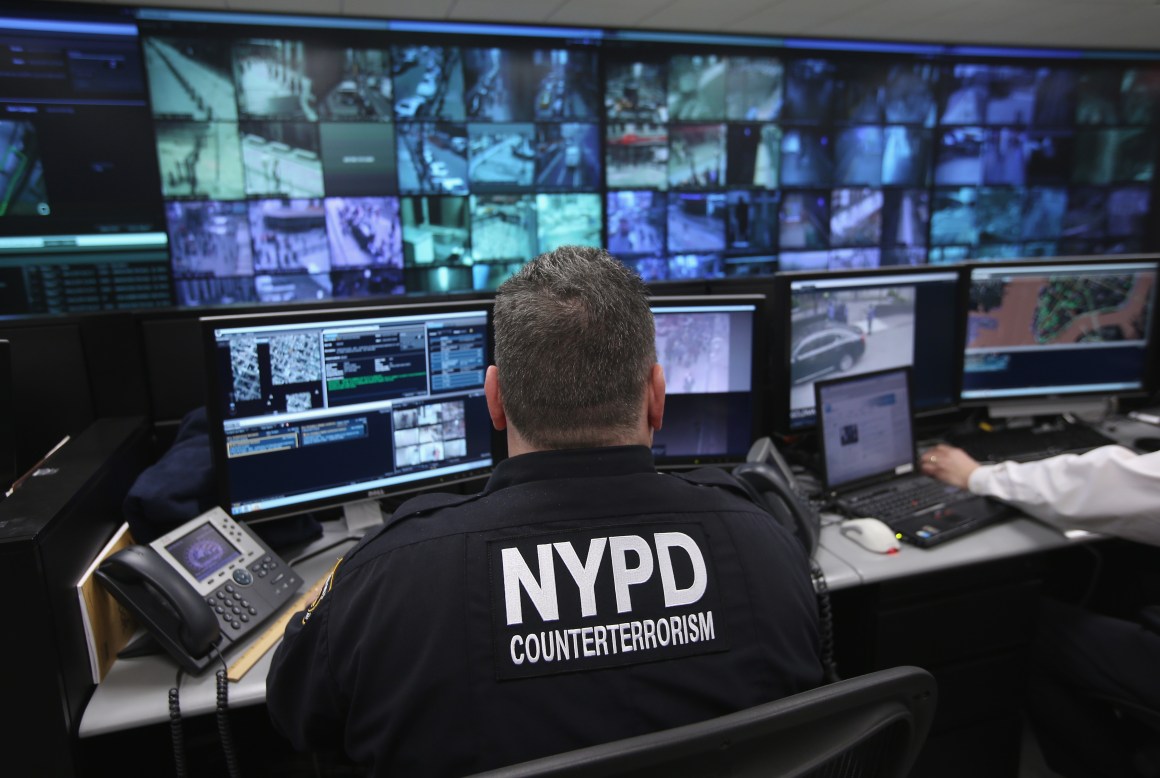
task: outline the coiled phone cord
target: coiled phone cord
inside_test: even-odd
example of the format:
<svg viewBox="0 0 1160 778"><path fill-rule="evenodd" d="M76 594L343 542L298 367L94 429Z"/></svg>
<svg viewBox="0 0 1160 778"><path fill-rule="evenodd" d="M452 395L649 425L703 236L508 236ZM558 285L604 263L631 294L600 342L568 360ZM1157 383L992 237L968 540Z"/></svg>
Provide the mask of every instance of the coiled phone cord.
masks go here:
<svg viewBox="0 0 1160 778"><path fill-rule="evenodd" d="M241 774L233 741L228 715L228 666L215 645L214 650L222 664L222 669L217 670L216 675L217 706L216 713L219 737L225 758L228 774L232 778L240 778Z"/></svg>
<svg viewBox="0 0 1160 778"><path fill-rule="evenodd" d="M170 722L170 731L175 767L176 778L185 778L186 774L184 739L179 696L179 689L183 671L180 667L176 673L175 684L168 692L168 702Z"/></svg>
<svg viewBox="0 0 1160 778"><path fill-rule="evenodd" d="M824 572L816 560L810 559L810 565L819 615L819 629L821 656L825 680L830 683L840 680L834 657L834 640L832 607Z"/></svg>

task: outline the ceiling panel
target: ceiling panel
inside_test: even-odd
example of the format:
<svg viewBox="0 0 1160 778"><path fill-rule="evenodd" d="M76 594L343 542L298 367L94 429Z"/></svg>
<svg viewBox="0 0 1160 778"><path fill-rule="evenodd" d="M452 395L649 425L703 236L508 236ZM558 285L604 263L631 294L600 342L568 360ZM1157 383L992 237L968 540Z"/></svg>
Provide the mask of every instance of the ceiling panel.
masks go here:
<svg viewBox="0 0 1160 778"><path fill-rule="evenodd" d="M670 3L672 0L567 0L554 11L548 20L555 23L602 27L637 26L640 20L648 17Z"/></svg>
<svg viewBox="0 0 1160 778"><path fill-rule="evenodd" d="M712 0L712 23L707 23L706 6L710 4L705 0L673 0L656 11L641 18L640 25L663 29L677 29L720 30L771 6L770 0Z"/></svg>
<svg viewBox="0 0 1160 778"><path fill-rule="evenodd" d="M475 21L514 21L530 23L543 22L552 12L557 4L543 0L452 0L446 18Z"/></svg>
<svg viewBox="0 0 1160 778"><path fill-rule="evenodd" d="M231 10L251 12L255 11L268 12L301 13L328 15L341 15L343 11L342 0L278 0L274 2L270 0L227 0L226 5ZM198 3L199 7L208 4Z"/></svg>
<svg viewBox="0 0 1160 778"><path fill-rule="evenodd" d="M454 0L391 0L387 2L380 0L341 0L342 12L350 16L393 17L431 19L443 19ZM273 5L280 0L272 0Z"/></svg>
<svg viewBox="0 0 1160 778"><path fill-rule="evenodd" d="M764 9L732 25L735 33L739 27L753 33L776 35L803 35L805 31L826 21L827 18L819 13L819 9L808 4L790 0L774 7Z"/></svg>

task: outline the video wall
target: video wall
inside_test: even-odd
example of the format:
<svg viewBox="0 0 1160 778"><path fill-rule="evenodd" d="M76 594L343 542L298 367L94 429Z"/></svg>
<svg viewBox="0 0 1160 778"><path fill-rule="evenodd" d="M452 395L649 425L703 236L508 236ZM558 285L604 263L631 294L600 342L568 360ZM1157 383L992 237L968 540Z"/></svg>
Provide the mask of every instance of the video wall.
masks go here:
<svg viewBox="0 0 1160 778"><path fill-rule="evenodd" d="M782 270L937 264L976 259L1122 253L1157 249L1152 217L1160 103L1160 56L847 43L608 31L63 5L48 18L40 6L1 20L0 123L0 315L149 306L193 307L394 295L491 291L530 257L566 243L602 244L650 281L766 275Z"/></svg>

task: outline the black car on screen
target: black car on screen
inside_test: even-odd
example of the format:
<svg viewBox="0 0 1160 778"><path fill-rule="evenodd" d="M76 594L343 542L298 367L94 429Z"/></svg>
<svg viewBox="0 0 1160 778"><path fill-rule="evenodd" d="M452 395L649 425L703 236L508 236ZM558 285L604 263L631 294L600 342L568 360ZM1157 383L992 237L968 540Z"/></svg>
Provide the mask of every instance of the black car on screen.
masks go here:
<svg viewBox="0 0 1160 778"><path fill-rule="evenodd" d="M791 352L791 377L794 384L813 379L835 371L844 372L852 368L865 352L865 335L860 327L853 325L833 324L825 328L808 333L794 343Z"/></svg>

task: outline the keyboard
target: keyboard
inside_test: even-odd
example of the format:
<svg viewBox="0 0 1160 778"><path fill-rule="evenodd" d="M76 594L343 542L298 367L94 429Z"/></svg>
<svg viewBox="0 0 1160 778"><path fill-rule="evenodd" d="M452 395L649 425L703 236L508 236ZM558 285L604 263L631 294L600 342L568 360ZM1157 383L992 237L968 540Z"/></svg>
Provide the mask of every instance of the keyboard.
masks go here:
<svg viewBox="0 0 1160 778"><path fill-rule="evenodd" d="M1068 425L1063 427L1038 430L1030 428L1009 429L995 432L975 432L948 438L949 442L961 448L977 460L987 462L1012 461L1030 461L1065 453L1081 453L1116 442L1091 427L1080 425Z"/></svg>
<svg viewBox="0 0 1160 778"><path fill-rule="evenodd" d="M930 509L951 504L972 497L970 492L953 487L933 479L920 478L896 484L888 484L881 489L865 493L858 493L839 499L839 505L854 515L878 518L884 521L906 518Z"/></svg>

